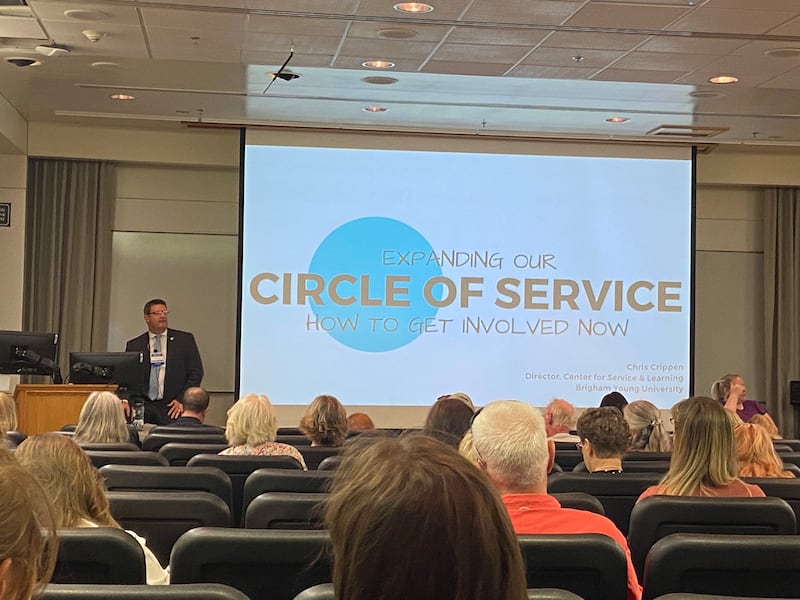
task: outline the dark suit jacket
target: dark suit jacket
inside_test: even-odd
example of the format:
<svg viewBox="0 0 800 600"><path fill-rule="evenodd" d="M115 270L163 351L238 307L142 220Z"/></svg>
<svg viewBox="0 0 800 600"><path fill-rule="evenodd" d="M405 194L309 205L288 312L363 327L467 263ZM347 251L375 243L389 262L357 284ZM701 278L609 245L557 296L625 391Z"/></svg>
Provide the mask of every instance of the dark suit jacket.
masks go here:
<svg viewBox="0 0 800 600"><path fill-rule="evenodd" d="M167 345L166 368L164 380L164 393L163 398L167 403L174 399L179 399L182 393L186 388L200 385L204 374L201 358L193 335L187 332L171 329L166 330ZM149 332L143 334L126 342L126 351L144 352L144 360L142 377L145 391L149 388L150 365Z"/></svg>

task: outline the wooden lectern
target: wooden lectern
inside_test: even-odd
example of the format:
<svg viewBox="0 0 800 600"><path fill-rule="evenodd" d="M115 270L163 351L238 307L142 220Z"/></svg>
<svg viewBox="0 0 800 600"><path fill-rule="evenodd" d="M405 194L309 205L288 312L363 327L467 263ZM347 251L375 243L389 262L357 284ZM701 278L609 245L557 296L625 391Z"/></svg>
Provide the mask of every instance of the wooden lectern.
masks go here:
<svg viewBox="0 0 800 600"><path fill-rule="evenodd" d="M20 384L16 386L14 395L16 406L18 425L18 430L30 435L58 430L64 425L77 423L83 405L90 394L96 391L107 391L116 392L117 385L35 384Z"/></svg>

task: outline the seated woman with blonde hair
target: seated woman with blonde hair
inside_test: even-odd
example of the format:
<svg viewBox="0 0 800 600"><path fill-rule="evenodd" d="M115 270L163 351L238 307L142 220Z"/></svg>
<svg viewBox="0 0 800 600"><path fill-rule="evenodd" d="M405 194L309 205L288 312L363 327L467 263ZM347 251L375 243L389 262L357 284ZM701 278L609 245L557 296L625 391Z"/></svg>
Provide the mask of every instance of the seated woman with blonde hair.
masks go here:
<svg viewBox="0 0 800 600"><path fill-rule="evenodd" d="M296 448L287 444L275 442L277 434L277 418L273 408L266 395L246 394L233 405L228 411L225 432L226 439L231 446L218 453L222 455L289 456L296 459L306 471L306 466L302 456Z"/></svg>
<svg viewBox="0 0 800 600"><path fill-rule="evenodd" d="M0 461L0 555L0 597L4 600L29 600L48 583L52 574L57 554L56 526L52 508L43 489L31 474L2 450L3 457Z"/></svg>
<svg viewBox="0 0 800 600"><path fill-rule="evenodd" d="M15 455L20 464L35 476L53 503L57 528L82 527L86 528L101 527L121 528L111 515L108 499L102 478L82 449L69 437L54 433L30 436L18 446ZM167 584L169 580L169 571L163 568L142 537L131 531L127 531L141 546L144 552L147 580L147 584Z"/></svg>
<svg viewBox="0 0 800 600"><path fill-rule="evenodd" d="M623 413L631 431L631 437L629 451L656 452L671 452L671 441L668 433L664 428L660 411L655 405L646 400L635 400L624 407Z"/></svg>
<svg viewBox="0 0 800 600"><path fill-rule="evenodd" d="M715 400L707 397L692 397L676 404L672 410L675 429L669 470L659 484L648 488L639 496L639 500L652 495L738 497L764 497L761 487L743 482L739 477L739 470L735 452L734 425L725 408Z"/></svg>
<svg viewBox="0 0 800 600"><path fill-rule="evenodd" d="M102 391L91 393L81 409L78 422L72 439L78 444L87 443L131 443L140 447L139 434L127 425L122 402L118 396L111 392Z"/></svg>
<svg viewBox="0 0 800 600"><path fill-rule="evenodd" d="M0 440L5 441L7 446L13 447L14 444L9 440L6 434L10 431L16 431L17 427L16 405L13 398L4 392L0 392Z"/></svg>
<svg viewBox="0 0 800 600"><path fill-rule="evenodd" d="M783 439L778 430L777 427L773 421L768 415L756 414L751 417L748 421L748 423L760 426L767 430L768 433L773 440L779 440Z"/></svg>
<svg viewBox="0 0 800 600"><path fill-rule="evenodd" d="M771 438L767 430L760 426L749 423L744 423L734 428L734 433L736 444L736 455L739 467L739 476L747 477L794 478L794 474L789 471L784 470L783 463L775 449Z"/></svg>
<svg viewBox="0 0 800 600"><path fill-rule="evenodd" d="M311 446L324 446L337 447L343 444L347 435L347 416L344 408L338 399L330 395L320 395L315 398L309 406L299 425L299 429L311 442Z"/></svg>

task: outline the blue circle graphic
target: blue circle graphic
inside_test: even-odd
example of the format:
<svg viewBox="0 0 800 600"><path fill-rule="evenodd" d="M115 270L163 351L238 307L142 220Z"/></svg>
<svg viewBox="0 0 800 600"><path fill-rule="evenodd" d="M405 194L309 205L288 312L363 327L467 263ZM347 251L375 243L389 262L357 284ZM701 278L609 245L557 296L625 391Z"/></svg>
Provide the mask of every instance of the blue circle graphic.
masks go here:
<svg viewBox="0 0 800 600"><path fill-rule="evenodd" d="M419 232L401 221L383 217L366 217L347 222L334 230L322 241L311 260L308 273L320 275L327 286L321 295L322 305L311 301L311 307L317 319L317 328L323 330L340 343L353 349L368 352L385 352L405 346L421 335L423 328L419 323L436 315L438 309L424 300L423 291L425 282L442 274L440 265L431 259L433 248ZM387 276L408 277L408 281L395 283L395 299L409 306L386 306ZM353 276L355 280L347 279L339 282L334 293L341 297L356 299L349 305L335 304L330 298L328 285L336 275ZM441 285L436 285L432 293L438 297Z"/></svg>

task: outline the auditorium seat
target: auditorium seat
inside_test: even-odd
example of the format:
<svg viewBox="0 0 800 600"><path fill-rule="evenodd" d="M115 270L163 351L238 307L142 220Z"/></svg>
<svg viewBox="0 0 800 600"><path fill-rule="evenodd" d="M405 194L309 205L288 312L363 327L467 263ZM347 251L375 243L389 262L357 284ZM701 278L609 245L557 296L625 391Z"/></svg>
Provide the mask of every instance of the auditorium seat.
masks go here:
<svg viewBox="0 0 800 600"><path fill-rule="evenodd" d="M669 462L671 459L671 452L654 452L634 451L630 451L623 454L623 461L664 461Z"/></svg>
<svg viewBox="0 0 800 600"><path fill-rule="evenodd" d="M777 439L773 440L774 444L778 444L787 446L791 447L793 452L800 452L800 439Z"/></svg>
<svg viewBox="0 0 800 600"><path fill-rule="evenodd" d="M142 449L131 443L92 443L86 442L77 444L85 451L114 451L118 452L125 451L131 451L136 452Z"/></svg>
<svg viewBox="0 0 800 600"><path fill-rule="evenodd" d="M18 431L6 431L6 438L13 448L17 446L24 441L28 437L25 433Z"/></svg>
<svg viewBox="0 0 800 600"><path fill-rule="evenodd" d="M558 500L562 507L567 508L590 511L598 514L605 515L605 511L603 505L598 499L591 495L583 492L563 492L549 494Z"/></svg>
<svg viewBox="0 0 800 600"><path fill-rule="evenodd" d="M215 467L176 467L154 466L119 465L104 465L100 470L100 474L104 477L107 491L204 491L215 495L222 499L231 510L233 504L231 483L227 474Z"/></svg>
<svg viewBox="0 0 800 600"><path fill-rule="evenodd" d="M560 589L528 589L528 600L582 600L580 597L568 591ZM303 591L294 598L294 600L335 600L333 584L320 584Z"/></svg>
<svg viewBox="0 0 800 600"><path fill-rule="evenodd" d="M575 492L585 492L595 497L602 503L607 517L614 522L623 534L627 536L630 513L639 496L646 488L659 482L663 474L655 473L628 473L614 474L565 472L551 474L548 478L548 493Z"/></svg>
<svg viewBox="0 0 800 600"><path fill-rule="evenodd" d="M200 491L165 492L161 491L126 491L108 493L110 509L113 517L122 527L133 531L146 539L149 547L163 565L168 564L172 548L179 537L188 530L201 526L216 527L230 527L232 522L230 510L227 504L216 495Z"/></svg>
<svg viewBox="0 0 800 600"><path fill-rule="evenodd" d="M795 514L797 523L800 523L800 479L792 478L743 478L746 482L758 485L768 497L776 497L785 500L792 508Z"/></svg>
<svg viewBox="0 0 800 600"><path fill-rule="evenodd" d="M244 514L244 527L250 529L323 529L323 505L329 494L322 493L270 492L258 495L248 504Z"/></svg>
<svg viewBox="0 0 800 600"><path fill-rule="evenodd" d="M308 469L311 470L316 470L321 462L328 457L340 455L341 447L332 447L318 446L314 447L310 446L298 446L297 448L302 455Z"/></svg>
<svg viewBox="0 0 800 600"><path fill-rule="evenodd" d="M745 536L718 534L693 534L680 533L668 535L654 544L646 560L643 583L643 600L654 600L667 594L684 592L689 593L722 594L739 597L800 598L800 537L793 535L753 535Z"/></svg>
<svg viewBox="0 0 800 600"><path fill-rule="evenodd" d="M79 528L59 529L58 534L58 556L52 582L57 583L133 585L146 583L145 559L142 547L134 538L123 530L109 527L99 528Z"/></svg>
<svg viewBox="0 0 800 600"><path fill-rule="evenodd" d="M157 451L163 446L168 443L208 444L223 444L228 445L224 433L193 433L190 428L186 428L190 431L182 433L166 433L152 432L147 435L142 442L142 449L146 451Z"/></svg>
<svg viewBox="0 0 800 600"><path fill-rule="evenodd" d="M243 519L242 507L244 486L247 478L255 470L265 468L302 470L302 465L294 458L287 456L237 456L206 454L199 454L192 457L186 466L202 466L219 468L229 476L232 485L233 501L232 521L234 526L238 527Z"/></svg>
<svg viewBox="0 0 800 600"><path fill-rule="evenodd" d="M601 534L549 534L545 535L517 535L526 565L527 588L553 588L567 590L586 600L619 600L627 597L627 561L624 551L613 539Z"/></svg>
<svg viewBox="0 0 800 600"><path fill-rule="evenodd" d="M157 586L139 585L114 586L108 585L52 584L47 586L43 592L36 596L37 600L249 600L246 595L232 587L220 584L190 584Z"/></svg>
<svg viewBox="0 0 800 600"><path fill-rule="evenodd" d="M300 592L312 586L331 581L331 564L328 552L329 537L327 531L292 531L198 528L184 534L176 543L171 558L171 583L223 583L239 589L252 600L291 600Z"/></svg>
<svg viewBox="0 0 800 600"><path fill-rule="evenodd" d="M305 436L301 434L297 435L289 434L278 434L275 441L279 443L282 443L294 446L311 446L311 440Z"/></svg>
<svg viewBox="0 0 800 600"><path fill-rule="evenodd" d="M660 539L672 533L724 533L738 536L796 534L796 522L794 513L789 505L781 498L740 498L653 496L644 499L635 506L631 514L628 540L632 561L638 576L642 579L645 559L650 548Z"/></svg>
<svg viewBox="0 0 800 600"><path fill-rule="evenodd" d="M279 427L277 430L277 435L303 435L302 431L297 427Z"/></svg>
<svg viewBox="0 0 800 600"><path fill-rule="evenodd" d="M158 425L153 427L149 430L149 434L155 433L169 435L196 435L201 434L224 435L224 428L212 425L202 424L203 425L189 426L163 425Z"/></svg>
<svg viewBox="0 0 800 600"><path fill-rule="evenodd" d="M322 460L317 467L317 471L335 471L338 467L340 463L342 458L341 454L336 455L327 457Z"/></svg>
<svg viewBox="0 0 800 600"><path fill-rule="evenodd" d="M329 471L307 471L288 469L275 469L259 468L251 473L245 481L242 500L242 512L245 512L250 502L257 496L264 493L275 492L320 493L327 492L333 472Z"/></svg>
<svg viewBox="0 0 800 600"><path fill-rule="evenodd" d="M574 442L555 442L555 462L566 472L572 471L573 469L578 463L583 461L582 453L577 448Z"/></svg>
<svg viewBox="0 0 800 600"><path fill-rule="evenodd" d="M153 452L137 451L91 451L84 451L89 457L93 465L98 469L105 465L110 464L152 466L168 466L166 459L157 453Z"/></svg>
<svg viewBox="0 0 800 600"><path fill-rule="evenodd" d="M782 452L779 456L784 464L788 463L793 464L800 466L800 451L795 451L791 452Z"/></svg>
<svg viewBox="0 0 800 600"><path fill-rule="evenodd" d="M665 474L669 468L670 462L665 461L631 460L633 461L622 460L622 471L630 473L656 473ZM584 463L580 462L574 467L573 472L588 472Z"/></svg>
<svg viewBox="0 0 800 600"><path fill-rule="evenodd" d="M161 447L158 452L167 461L170 466L185 466L191 458L199 454L215 454L230 446L227 443L223 444L195 444L170 442Z"/></svg>

